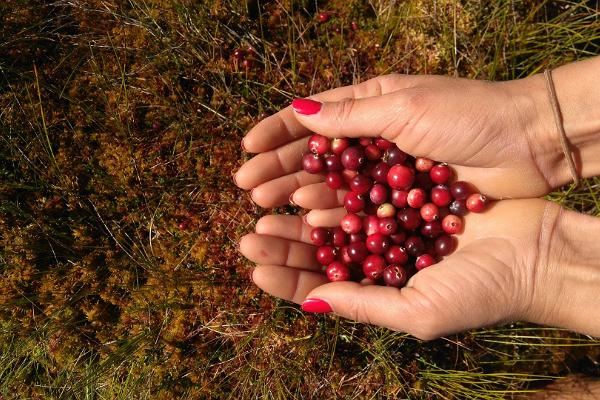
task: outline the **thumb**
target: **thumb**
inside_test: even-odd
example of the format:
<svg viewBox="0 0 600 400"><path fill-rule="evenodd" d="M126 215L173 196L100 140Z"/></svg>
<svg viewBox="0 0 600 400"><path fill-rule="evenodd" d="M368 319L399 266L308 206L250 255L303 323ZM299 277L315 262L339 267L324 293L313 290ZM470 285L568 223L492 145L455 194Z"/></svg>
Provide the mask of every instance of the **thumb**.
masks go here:
<svg viewBox="0 0 600 400"><path fill-rule="evenodd" d="M310 99L295 99L292 103L296 119L309 130L330 137L373 137L380 136L392 141L397 134L397 130L401 129L406 113L405 101L402 92L398 91L384 95L362 98L348 98L333 102L321 102Z"/></svg>

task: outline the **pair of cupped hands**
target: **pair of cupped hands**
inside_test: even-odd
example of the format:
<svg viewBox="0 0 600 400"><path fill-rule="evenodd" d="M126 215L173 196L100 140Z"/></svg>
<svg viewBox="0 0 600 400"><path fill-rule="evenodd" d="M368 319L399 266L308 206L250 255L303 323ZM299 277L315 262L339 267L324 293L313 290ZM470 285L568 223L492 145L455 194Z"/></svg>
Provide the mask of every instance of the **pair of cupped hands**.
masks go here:
<svg viewBox="0 0 600 400"><path fill-rule="evenodd" d="M560 305L562 253L553 249L557 228L568 213L556 204L539 198L568 181L568 173L558 176L551 175L557 164L567 171L559 144L549 102L541 75L517 81L492 82L435 76L393 75L377 77L359 84L330 90L310 97L315 103L301 109L290 106L261 121L246 134L241 146L255 156L243 164L234 177L236 185L251 192L252 200L261 207L269 208L292 203L310 211L303 217L295 215L267 215L257 222L255 232L241 238L240 252L257 265L252 274L253 282L263 290L282 299L301 304L307 299L322 300L333 313L346 318L409 333L421 339L431 339L467 329L519 320L547 324L561 325L555 318ZM329 282L317 263L309 235L313 226L335 227L346 213L341 204L346 190L331 191L324 182L324 176L308 174L301 169L301 158L306 151L308 138L313 132L330 137L382 137L393 142L406 153L448 163L459 180L469 181L482 193L495 200L485 213L466 215L464 232L458 236L457 250L441 262L419 272L401 289L350 282ZM534 92L545 101L536 104Z"/></svg>

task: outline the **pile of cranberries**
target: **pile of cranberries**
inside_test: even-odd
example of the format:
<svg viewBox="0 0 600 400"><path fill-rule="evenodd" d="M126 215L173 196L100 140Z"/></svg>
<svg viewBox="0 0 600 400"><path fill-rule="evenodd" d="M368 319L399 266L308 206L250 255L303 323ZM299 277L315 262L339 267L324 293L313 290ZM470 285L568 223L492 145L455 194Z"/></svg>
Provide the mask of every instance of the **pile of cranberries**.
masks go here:
<svg viewBox="0 0 600 400"><path fill-rule="evenodd" d="M382 138L373 139L369 138L352 139L344 138L330 139L316 133L310 137L308 143L308 152L302 158L303 169L310 174L324 173L327 186L334 190L345 188L351 190L344 196L344 206L348 213L342 219L339 227L331 229L316 226L311 232L311 240L317 247L316 258L331 281L355 280L360 281L366 278L374 282L396 287L403 287L411 275L438 262L441 258L450 254L456 247L455 235L463 230L463 216L470 212L483 212L488 201L485 196L474 192L470 184L463 181L453 181L453 173L449 166L426 158L412 157L402 151L393 143Z"/></svg>

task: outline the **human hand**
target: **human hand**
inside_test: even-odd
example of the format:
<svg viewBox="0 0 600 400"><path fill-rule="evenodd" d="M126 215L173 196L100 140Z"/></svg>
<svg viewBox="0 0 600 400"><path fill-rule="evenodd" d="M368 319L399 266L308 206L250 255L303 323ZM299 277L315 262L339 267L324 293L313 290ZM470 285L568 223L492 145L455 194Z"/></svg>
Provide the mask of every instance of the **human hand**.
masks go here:
<svg viewBox="0 0 600 400"><path fill-rule="evenodd" d="M465 230L458 238L457 250L439 263L418 272L402 289L349 282L329 282L315 259L315 249L309 238L311 228L298 216L268 215L258 221L255 232L241 239L240 248L243 255L259 264L253 272L253 281L264 291L286 300L302 303L307 299L319 299L336 314L354 320L410 333L419 338L430 339L472 328L519 320L564 327L600 336L600 302L595 294L600 283L599 247L594 241L591 233L599 227L593 218L565 211L555 204L539 199L509 200L497 202L484 214L470 214L465 217ZM316 222L321 226L337 226L340 217L333 212L322 212Z"/></svg>

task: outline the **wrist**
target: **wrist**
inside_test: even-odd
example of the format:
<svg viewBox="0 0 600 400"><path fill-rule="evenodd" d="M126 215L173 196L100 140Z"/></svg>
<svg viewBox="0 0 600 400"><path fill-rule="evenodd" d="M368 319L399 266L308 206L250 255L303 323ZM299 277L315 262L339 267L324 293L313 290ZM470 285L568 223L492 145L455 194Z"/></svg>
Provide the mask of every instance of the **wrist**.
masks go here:
<svg viewBox="0 0 600 400"><path fill-rule="evenodd" d="M600 298L597 294L600 287L600 245L596 237L600 231L600 219L561 209L542 231L540 238L540 256L538 260L535 288L536 305L531 309L527 319L532 322L569 329L578 332L600 337Z"/></svg>
<svg viewBox="0 0 600 400"><path fill-rule="evenodd" d="M574 159L578 175L583 178L600 175L600 108L596 105L600 99L600 56L584 61L565 65L552 71L552 75L563 124ZM528 117L530 130L527 132L532 153L540 170L544 173L549 185L554 188L561 186L573 180L560 141L560 134L556 126L554 114L544 76L540 73L516 82L523 96L528 99L529 108L524 111Z"/></svg>

